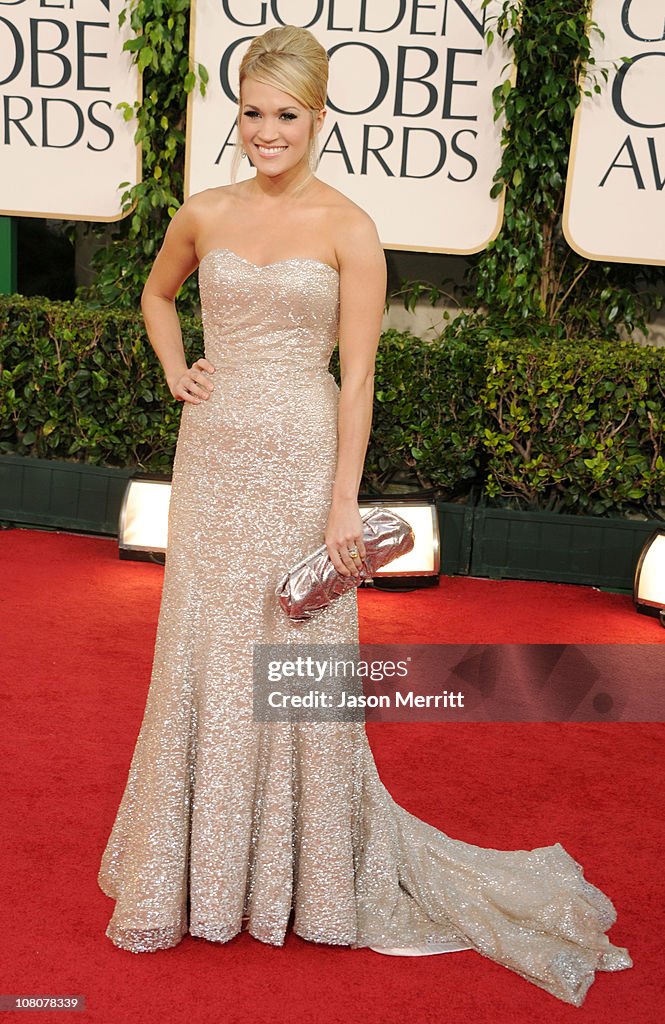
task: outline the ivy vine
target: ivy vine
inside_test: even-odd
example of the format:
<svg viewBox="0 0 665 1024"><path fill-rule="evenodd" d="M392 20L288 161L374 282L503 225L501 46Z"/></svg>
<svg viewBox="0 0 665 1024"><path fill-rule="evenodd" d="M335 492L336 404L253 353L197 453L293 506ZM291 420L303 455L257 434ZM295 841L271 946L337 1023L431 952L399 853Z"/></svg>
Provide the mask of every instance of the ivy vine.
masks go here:
<svg viewBox="0 0 665 1024"><path fill-rule="evenodd" d="M489 46L498 34L512 52L517 69L516 83L506 80L493 91L495 117L504 116L502 160L494 179L492 194L495 198L505 189L504 221L500 235L483 252L471 258L462 301L467 311L456 317L445 331L476 336L480 341L525 334L558 337L619 338L621 331L647 333L647 324L664 302L657 288L665 279L664 268L615 263L605 264L580 257L567 245L561 227L573 117L583 94L601 91L610 69L595 66L590 37L601 30L590 19L590 0L504 0L499 15L487 23L486 39ZM439 287L428 282L407 282L399 291L407 307L413 304L414 288L436 300Z"/></svg>
<svg viewBox="0 0 665 1024"><path fill-rule="evenodd" d="M79 296L92 306L112 305L121 309L136 309L149 268L160 246L170 219L181 204L184 188L184 158L187 97L197 86L204 95L209 75L204 65L191 68L189 56L189 21L191 0L129 0L119 15L119 27L129 23L133 34L123 45L143 77L142 100L133 104L119 104L126 121L136 120L135 142L142 146L143 178L138 184L120 183L122 208L128 214L116 227L107 243L95 252L91 262L97 274L94 285L79 291ZM192 313L198 302L195 279L190 277L183 286L178 297L179 310ZM108 235L108 228L94 224L92 233Z"/></svg>

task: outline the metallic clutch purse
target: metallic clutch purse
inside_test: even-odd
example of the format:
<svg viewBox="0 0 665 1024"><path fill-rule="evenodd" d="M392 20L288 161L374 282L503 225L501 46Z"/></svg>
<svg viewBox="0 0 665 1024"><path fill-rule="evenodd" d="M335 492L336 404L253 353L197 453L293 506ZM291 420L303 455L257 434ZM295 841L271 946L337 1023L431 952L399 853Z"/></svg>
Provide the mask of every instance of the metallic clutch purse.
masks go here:
<svg viewBox="0 0 665 1024"><path fill-rule="evenodd" d="M387 508L375 507L363 515L363 539L366 551L358 576L344 576L338 573L331 560L325 544L296 564L281 580L275 591L281 606L289 618L298 621L308 620L328 606L333 600L372 576L376 571L396 558L412 550L415 542L414 531L408 522Z"/></svg>

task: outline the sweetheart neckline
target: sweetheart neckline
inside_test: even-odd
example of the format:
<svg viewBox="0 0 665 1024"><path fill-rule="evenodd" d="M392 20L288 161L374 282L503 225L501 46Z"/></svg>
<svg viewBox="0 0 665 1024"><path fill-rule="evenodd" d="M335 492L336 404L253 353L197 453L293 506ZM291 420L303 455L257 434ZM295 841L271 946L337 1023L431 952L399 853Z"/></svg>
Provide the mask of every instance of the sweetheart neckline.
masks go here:
<svg viewBox="0 0 665 1024"><path fill-rule="evenodd" d="M307 257L293 257L287 258L262 265L259 265L241 256L233 250L226 247L217 247L210 250L203 256L199 262L200 266L210 256L217 253L226 253L234 257L240 261L259 271L268 269L285 264L296 262L304 262L327 268L339 277L339 271L327 262Z"/></svg>

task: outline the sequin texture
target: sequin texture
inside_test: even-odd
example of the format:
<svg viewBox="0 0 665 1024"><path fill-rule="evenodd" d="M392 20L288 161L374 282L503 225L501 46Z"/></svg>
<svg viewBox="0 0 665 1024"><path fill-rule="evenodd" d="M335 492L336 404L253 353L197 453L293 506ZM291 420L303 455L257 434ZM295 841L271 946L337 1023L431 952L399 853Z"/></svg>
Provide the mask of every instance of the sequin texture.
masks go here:
<svg viewBox="0 0 665 1024"><path fill-rule="evenodd" d="M185 933L224 943L241 931L244 916L251 934L263 943L283 945L292 911L294 931L307 941L356 947L429 949L450 942L496 960L565 1001L580 1006L596 970L613 971L632 966L627 950L611 945L605 933L616 917L610 899L584 879L580 867L560 845L528 851L485 850L450 838L397 805L380 780L362 722L253 722L252 661L254 643L358 643L357 593L353 589L311 621L288 621L273 592L285 569L322 543L336 469L338 387L328 368L338 330L339 276L328 264L303 258L257 267L226 249L215 249L202 260L199 271L206 356L216 368L210 400L184 406L173 469L169 539L150 688L122 799L102 858L98 885L117 902L106 933L115 945L140 954L176 945Z"/></svg>

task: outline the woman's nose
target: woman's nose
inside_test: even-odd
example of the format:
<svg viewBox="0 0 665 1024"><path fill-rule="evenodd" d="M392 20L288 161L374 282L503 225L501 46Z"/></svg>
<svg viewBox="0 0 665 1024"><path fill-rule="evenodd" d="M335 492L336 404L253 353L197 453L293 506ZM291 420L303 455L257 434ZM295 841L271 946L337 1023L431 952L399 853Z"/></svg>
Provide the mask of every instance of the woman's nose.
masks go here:
<svg viewBox="0 0 665 1024"><path fill-rule="evenodd" d="M264 119L261 125L259 136L262 140L267 142L275 139L279 133L278 127L277 123L268 119Z"/></svg>

